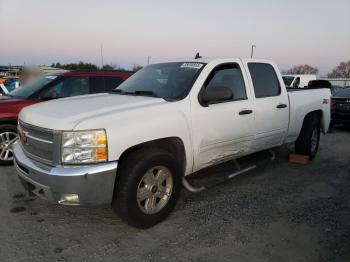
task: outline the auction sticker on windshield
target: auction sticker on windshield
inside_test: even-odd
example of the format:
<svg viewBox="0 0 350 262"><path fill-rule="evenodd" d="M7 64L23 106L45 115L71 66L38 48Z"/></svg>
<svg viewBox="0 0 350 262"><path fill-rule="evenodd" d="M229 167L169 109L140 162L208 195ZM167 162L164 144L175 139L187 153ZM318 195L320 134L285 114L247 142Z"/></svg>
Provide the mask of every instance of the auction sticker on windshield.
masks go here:
<svg viewBox="0 0 350 262"><path fill-rule="evenodd" d="M181 68L192 68L199 69L204 65L200 63L185 63L181 65Z"/></svg>

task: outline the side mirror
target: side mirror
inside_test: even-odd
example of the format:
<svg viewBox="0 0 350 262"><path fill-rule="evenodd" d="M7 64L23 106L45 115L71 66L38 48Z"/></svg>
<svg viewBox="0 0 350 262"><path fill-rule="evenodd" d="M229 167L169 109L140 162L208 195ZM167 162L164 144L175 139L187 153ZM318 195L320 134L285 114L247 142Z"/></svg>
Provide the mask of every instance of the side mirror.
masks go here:
<svg viewBox="0 0 350 262"><path fill-rule="evenodd" d="M231 89L227 87L221 86L214 86L209 89L205 89L200 93L199 97L199 101L202 106L209 106L209 104L213 104L232 100L234 96L234 95Z"/></svg>

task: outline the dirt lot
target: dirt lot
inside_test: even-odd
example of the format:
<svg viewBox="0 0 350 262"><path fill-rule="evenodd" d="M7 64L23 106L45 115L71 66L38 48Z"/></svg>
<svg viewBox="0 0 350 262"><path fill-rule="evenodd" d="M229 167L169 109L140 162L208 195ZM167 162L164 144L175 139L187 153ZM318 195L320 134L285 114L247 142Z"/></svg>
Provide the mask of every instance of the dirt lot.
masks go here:
<svg viewBox="0 0 350 262"><path fill-rule="evenodd" d="M145 231L135 229L125 225L114 214L109 207L89 208L76 208L51 205L41 200L25 196L12 167L0 168L0 247L1 261L240 261L350 261L350 128L341 128L322 138L319 153L311 165L303 166L287 163L288 150L284 147L276 149L277 160L251 172L237 177L226 183L199 194L194 194L184 191L175 211L166 221L155 227Z"/></svg>

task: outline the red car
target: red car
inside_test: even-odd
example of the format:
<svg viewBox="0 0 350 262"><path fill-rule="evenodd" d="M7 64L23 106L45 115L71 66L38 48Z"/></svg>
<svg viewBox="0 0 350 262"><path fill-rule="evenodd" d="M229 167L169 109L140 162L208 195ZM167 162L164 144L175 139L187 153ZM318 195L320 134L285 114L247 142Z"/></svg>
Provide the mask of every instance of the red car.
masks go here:
<svg viewBox="0 0 350 262"><path fill-rule="evenodd" d="M0 165L8 165L12 164L13 160L12 143L16 140L17 134L17 118L19 113L23 107L40 102L59 98L98 93L103 93L108 92L114 89L125 80L133 74L133 72L117 71L70 71L66 73L46 75L41 77L11 92L5 96L0 96Z"/></svg>

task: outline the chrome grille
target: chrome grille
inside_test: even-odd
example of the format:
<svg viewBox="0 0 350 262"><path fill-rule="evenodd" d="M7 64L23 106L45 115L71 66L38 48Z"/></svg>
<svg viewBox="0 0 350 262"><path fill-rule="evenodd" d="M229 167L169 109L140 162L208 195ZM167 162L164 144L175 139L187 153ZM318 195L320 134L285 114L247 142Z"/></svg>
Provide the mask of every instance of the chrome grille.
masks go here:
<svg viewBox="0 0 350 262"><path fill-rule="evenodd" d="M19 122L18 131L19 136L23 148L28 157L34 158L36 160L49 164L53 164L55 159L55 152L57 145L55 148L55 134L53 130L46 129L34 126L21 122Z"/></svg>

